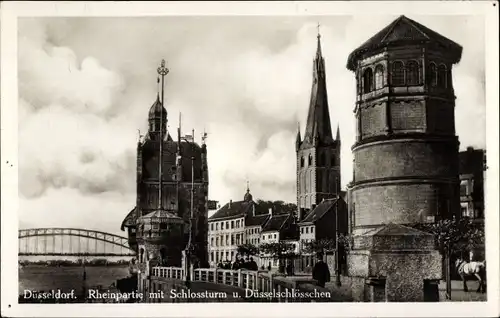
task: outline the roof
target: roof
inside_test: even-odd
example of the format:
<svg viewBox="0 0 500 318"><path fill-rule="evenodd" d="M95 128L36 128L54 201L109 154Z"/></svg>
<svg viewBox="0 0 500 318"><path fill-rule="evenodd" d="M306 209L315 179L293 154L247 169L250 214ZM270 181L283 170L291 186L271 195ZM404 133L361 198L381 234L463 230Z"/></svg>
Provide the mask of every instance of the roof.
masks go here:
<svg viewBox="0 0 500 318"><path fill-rule="evenodd" d="M397 19L377 33L350 54L348 58L347 68L350 70L355 70L358 59L365 53L378 49L382 47L404 45L412 43L425 43L434 45L441 49L453 59L453 63L459 63L462 52L462 47L456 43L419 23L402 15Z"/></svg>
<svg viewBox="0 0 500 318"><path fill-rule="evenodd" d="M366 236L409 236L407 235L414 236L431 236L432 234L410 227L399 224L390 223L363 234Z"/></svg>
<svg viewBox="0 0 500 318"><path fill-rule="evenodd" d="M157 98L156 100L151 107L148 114L148 118L150 119L160 117L160 115L164 115L161 117L166 118L167 116L167 110L162 106L162 102L160 101L159 94L157 94Z"/></svg>
<svg viewBox="0 0 500 318"><path fill-rule="evenodd" d="M162 209L158 210L156 210L149 213L139 218L138 221L142 221L158 223L173 222L178 223L182 223L183 221L184 220L172 212Z"/></svg>
<svg viewBox="0 0 500 318"><path fill-rule="evenodd" d="M278 231L281 229L285 222L290 216L290 214L279 214L277 215L272 215L263 226L262 232Z"/></svg>
<svg viewBox="0 0 500 318"><path fill-rule="evenodd" d="M337 204L338 198L333 198L335 199L326 199L320 203L310 212L306 216L300 223L315 222L319 220L333 207Z"/></svg>
<svg viewBox="0 0 500 318"><path fill-rule="evenodd" d="M263 226L270 216L269 214L260 214L262 215L257 215L253 216L249 215L249 216L245 218L245 226Z"/></svg>
<svg viewBox="0 0 500 318"><path fill-rule="evenodd" d="M253 205L257 205L252 201L249 202L245 201L235 201L233 202L227 203L222 207L214 214L209 218L209 222L210 221L218 219L223 219L240 217L249 212L253 209Z"/></svg>
<svg viewBox="0 0 500 318"><path fill-rule="evenodd" d="M202 178L203 174L202 169L202 153L204 150L199 144L183 141L181 141L181 151L182 177L184 181L191 181L192 167L191 157L194 157L194 176L195 182L199 182ZM158 179L158 164L154 163L159 149L158 143L152 140L147 140L142 144L143 172L143 179ZM166 166L176 167L176 162L178 147L178 142L171 139L163 141L163 156L162 160ZM170 173L168 168L164 173L164 180L167 181L171 179L174 173Z"/></svg>
<svg viewBox="0 0 500 318"><path fill-rule="evenodd" d="M136 207L134 207L127 215L122 222L120 229L123 231L124 231L125 227L135 226L136 222Z"/></svg>
<svg viewBox="0 0 500 318"><path fill-rule="evenodd" d="M485 150L481 149L468 148L467 150L459 153L459 174L474 174L481 173L484 168L485 154Z"/></svg>
<svg viewBox="0 0 500 318"><path fill-rule="evenodd" d="M314 144L316 137L319 143L329 143L333 142L333 138L329 113L328 100L326 84L326 77L324 61L321 51L320 37L318 34L317 52L314 60L313 77L313 82L308 113L303 143L302 141L303 147L308 147ZM297 138L300 138L300 133L298 133Z"/></svg>

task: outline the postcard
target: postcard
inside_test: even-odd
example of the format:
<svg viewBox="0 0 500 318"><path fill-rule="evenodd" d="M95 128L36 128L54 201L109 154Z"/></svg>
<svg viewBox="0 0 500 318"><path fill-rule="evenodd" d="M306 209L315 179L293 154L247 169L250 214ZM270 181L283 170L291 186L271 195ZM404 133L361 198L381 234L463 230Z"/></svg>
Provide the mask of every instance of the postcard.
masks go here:
<svg viewBox="0 0 500 318"><path fill-rule="evenodd" d="M1 84L2 164L2 315L13 317L43 316L218 317L433 316L489 316L498 314L498 14L497 2L369 2L2 2Z"/></svg>

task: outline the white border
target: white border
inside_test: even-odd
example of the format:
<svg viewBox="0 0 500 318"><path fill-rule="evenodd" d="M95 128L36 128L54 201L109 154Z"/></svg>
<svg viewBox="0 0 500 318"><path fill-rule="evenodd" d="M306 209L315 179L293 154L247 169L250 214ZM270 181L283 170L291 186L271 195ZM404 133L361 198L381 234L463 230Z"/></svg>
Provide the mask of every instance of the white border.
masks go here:
<svg viewBox="0 0 500 318"><path fill-rule="evenodd" d="M498 316L499 248L498 159L498 109L499 105L498 92L499 83L498 76L499 62L498 43L498 8L493 6L494 1L457 2L453 1L361 2L1 2L1 139L1 237L2 241L1 260L1 314L7 316L89 317L93 316L120 317L150 316L196 317L305 317L354 316L358 317L379 316L395 317L450 316L469 317ZM300 304L296 303L278 304L192 304L129 304L125 305L83 304L63 304L53 305L17 304L18 273L17 268L17 235L18 225L17 210L18 206L17 143L17 17L26 16L103 16L107 17L185 15L264 15L283 16L306 15L382 15L414 14L429 15L485 15L486 31L486 115L488 167L486 182L486 250L488 262L488 301L483 303L332 303Z"/></svg>

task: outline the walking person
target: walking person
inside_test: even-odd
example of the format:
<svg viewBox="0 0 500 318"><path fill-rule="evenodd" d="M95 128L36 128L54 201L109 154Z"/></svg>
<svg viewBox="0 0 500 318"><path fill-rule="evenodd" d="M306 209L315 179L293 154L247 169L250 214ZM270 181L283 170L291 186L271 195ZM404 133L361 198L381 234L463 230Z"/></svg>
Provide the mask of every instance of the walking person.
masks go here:
<svg viewBox="0 0 500 318"><path fill-rule="evenodd" d="M330 272L328 266L323 260L323 252L318 252L317 255L318 260L313 269L313 279L317 281L317 285L321 287L325 287L325 283L330 281Z"/></svg>

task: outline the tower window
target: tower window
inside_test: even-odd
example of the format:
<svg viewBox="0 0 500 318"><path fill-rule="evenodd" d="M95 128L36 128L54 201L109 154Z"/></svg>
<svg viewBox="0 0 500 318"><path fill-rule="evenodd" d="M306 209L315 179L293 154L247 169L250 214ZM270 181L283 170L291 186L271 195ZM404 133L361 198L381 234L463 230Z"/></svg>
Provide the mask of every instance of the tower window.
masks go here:
<svg viewBox="0 0 500 318"><path fill-rule="evenodd" d="M429 67L428 78L428 84L433 87L437 86L437 68L435 64L434 63L430 63Z"/></svg>
<svg viewBox="0 0 500 318"><path fill-rule="evenodd" d="M392 65L391 82L392 85L403 85L405 84L404 75L404 66L403 62L399 61L395 61Z"/></svg>
<svg viewBox="0 0 500 318"><path fill-rule="evenodd" d="M310 153L308 160L308 165L311 166L312 164L313 158L311 154Z"/></svg>
<svg viewBox="0 0 500 318"><path fill-rule="evenodd" d="M336 160L334 155L332 155L330 162L331 166L335 166L336 164Z"/></svg>
<svg viewBox="0 0 500 318"><path fill-rule="evenodd" d="M303 168L304 166L304 157L301 157L300 160L300 167Z"/></svg>
<svg viewBox="0 0 500 318"><path fill-rule="evenodd" d="M437 77L437 82L438 86L442 88L446 88L447 86L447 69L445 65L444 64L440 64L442 65L439 65Z"/></svg>
<svg viewBox="0 0 500 318"><path fill-rule="evenodd" d="M410 85L418 85L420 81L419 66L417 62L415 61L409 61L407 67L407 84Z"/></svg>
<svg viewBox="0 0 500 318"><path fill-rule="evenodd" d="M326 162L325 155L323 152L320 156L319 161L320 161L319 164L321 165L325 165Z"/></svg>
<svg viewBox="0 0 500 318"><path fill-rule="evenodd" d="M375 89L379 89L383 87L384 85L384 67L381 65L377 65L376 69L375 70Z"/></svg>
<svg viewBox="0 0 500 318"><path fill-rule="evenodd" d="M363 74L363 93L367 93L373 91L373 73L371 69L372 68L369 68L365 70Z"/></svg>

